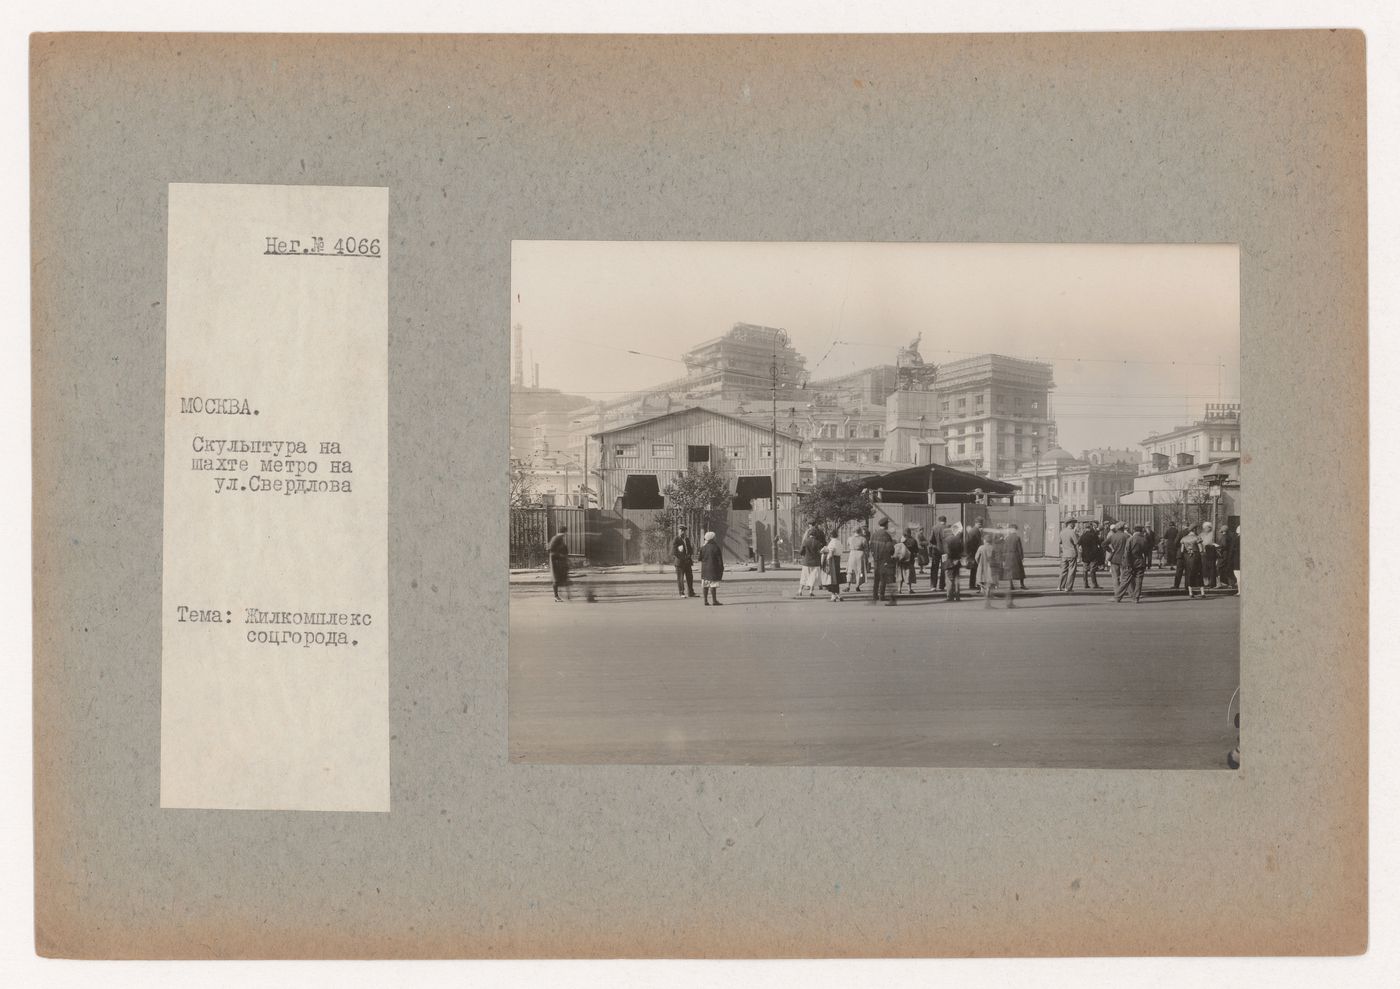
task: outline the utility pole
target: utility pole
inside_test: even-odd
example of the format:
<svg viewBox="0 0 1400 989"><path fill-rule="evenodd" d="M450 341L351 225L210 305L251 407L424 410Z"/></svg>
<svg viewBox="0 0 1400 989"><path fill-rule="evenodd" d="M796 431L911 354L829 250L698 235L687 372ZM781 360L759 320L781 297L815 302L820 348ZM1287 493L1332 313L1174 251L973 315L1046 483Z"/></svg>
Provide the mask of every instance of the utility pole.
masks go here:
<svg viewBox="0 0 1400 989"><path fill-rule="evenodd" d="M783 333L779 330L774 333L773 342L773 355L770 367L771 379L772 418L771 445L771 527L770 542L775 570L781 569L778 557L778 490L777 451L778 453L776 402L778 379L778 364L777 359L778 345Z"/></svg>

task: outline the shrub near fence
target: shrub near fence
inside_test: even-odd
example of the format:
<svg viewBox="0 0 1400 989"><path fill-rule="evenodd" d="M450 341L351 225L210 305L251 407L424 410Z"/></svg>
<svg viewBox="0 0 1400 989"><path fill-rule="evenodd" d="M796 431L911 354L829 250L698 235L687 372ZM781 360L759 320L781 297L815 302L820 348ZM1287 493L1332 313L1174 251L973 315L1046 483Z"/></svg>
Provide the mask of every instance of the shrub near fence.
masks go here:
<svg viewBox="0 0 1400 989"><path fill-rule="evenodd" d="M512 508L510 512L509 533L509 565L514 568L543 566L546 561L546 548L548 541L548 509L542 508Z"/></svg>

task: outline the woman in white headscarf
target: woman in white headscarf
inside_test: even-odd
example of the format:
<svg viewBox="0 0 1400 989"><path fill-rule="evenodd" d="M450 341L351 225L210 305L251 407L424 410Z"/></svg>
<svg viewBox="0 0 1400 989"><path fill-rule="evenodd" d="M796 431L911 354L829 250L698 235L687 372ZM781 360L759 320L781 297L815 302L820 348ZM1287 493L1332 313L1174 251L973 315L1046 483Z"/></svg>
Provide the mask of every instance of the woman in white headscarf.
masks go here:
<svg viewBox="0 0 1400 989"><path fill-rule="evenodd" d="M1183 566L1188 597L1194 597L1199 589L1199 597L1206 597L1203 585L1203 555L1200 538L1193 527L1185 530L1180 540L1179 553Z"/></svg>
<svg viewBox="0 0 1400 989"><path fill-rule="evenodd" d="M829 540L822 550L823 564L828 576L827 587L832 602L841 601L841 562L844 545L834 529Z"/></svg>
<svg viewBox="0 0 1400 989"><path fill-rule="evenodd" d="M722 605L718 598L718 589L723 578L724 566L722 552L713 531L709 531L704 534L703 541L699 554L701 565L703 603L707 606L712 603L716 606Z"/></svg>

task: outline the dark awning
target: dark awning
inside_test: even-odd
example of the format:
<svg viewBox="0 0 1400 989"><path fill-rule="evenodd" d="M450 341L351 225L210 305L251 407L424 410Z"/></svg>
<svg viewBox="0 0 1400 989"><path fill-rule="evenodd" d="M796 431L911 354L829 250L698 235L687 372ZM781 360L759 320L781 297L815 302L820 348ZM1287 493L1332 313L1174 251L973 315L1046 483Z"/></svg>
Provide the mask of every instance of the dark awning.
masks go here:
<svg viewBox="0 0 1400 989"><path fill-rule="evenodd" d="M1021 492L1017 485L941 465L922 465L865 477L861 481L862 485L870 490L883 489L883 502L902 504L927 504L927 493L932 489L938 502L949 503L971 502L978 489L985 494L1012 495Z"/></svg>

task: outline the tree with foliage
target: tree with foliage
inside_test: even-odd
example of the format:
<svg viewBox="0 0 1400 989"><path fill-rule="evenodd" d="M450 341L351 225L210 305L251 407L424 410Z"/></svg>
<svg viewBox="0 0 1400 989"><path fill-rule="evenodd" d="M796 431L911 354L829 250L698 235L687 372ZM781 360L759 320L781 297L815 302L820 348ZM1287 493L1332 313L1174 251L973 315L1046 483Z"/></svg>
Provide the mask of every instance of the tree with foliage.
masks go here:
<svg viewBox="0 0 1400 989"><path fill-rule="evenodd" d="M643 531L642 542L643 564L657 564L660 572L664 572L671 557L671 539L680 520L673 509L665 509L654 514L652 525Z"/></svg>
<svg viewBox="0 0 1400 989"><path fill-rule="evenodd" d="M1156 504L1165 504L1179 525L1191 525L1211 519L1213 502L1209 486L1200 480L1195 480L1188 486L1174 490Z"/></svg>
<svg viewBox="0 0 1400 989"><path fill-rule="evenodd" d="M818 482L800 497L799 512L805 522L817 525L829 533L849 521L867 521L874 511L871 500L859 481L843 481L832 477Z"/></svg>
<svg viewBox="0 0 1400 989"><path fill-rule="evenodd" d="M518 459L511 459L509 470L510 494L510 508L524 508L533 506L536 502L535 493L535 479L526 462Z"/></svg>
<svg viewBox="0 0 1400 989"><path fill-rule="evenodd" d="M663 491L672 520L672 527L683 522L689 526L693 538L707 527L718 513L728 510L733 499L726 476L708 465L701 467L691 464L688 469L670 482Z"/></svg>

